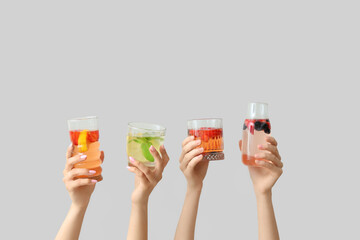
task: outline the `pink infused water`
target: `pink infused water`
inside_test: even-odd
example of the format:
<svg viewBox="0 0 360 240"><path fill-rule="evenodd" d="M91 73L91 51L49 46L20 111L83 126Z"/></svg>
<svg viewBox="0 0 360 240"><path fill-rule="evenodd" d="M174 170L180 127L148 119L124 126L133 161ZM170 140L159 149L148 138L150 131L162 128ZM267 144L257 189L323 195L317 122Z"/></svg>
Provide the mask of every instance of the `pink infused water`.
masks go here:
<svg viewBox="0 0 360 240"><path fill-rule="evenodd" d="M270 123L268 119L246 119L243 128L242 158L242 162L246 165L255 166L255 154L262 152L263 150L258 149L258 145L266 144L266 136L270 135L271 128ZM256 125L256 130L255 128Z"/></svg>
<svg viewBox="0 0 360 240"><path fill-rule="evenodd" d="M243 127L242 148L242 160L243 164L250 166L257 166L256 161L255 155L261 152L263 152L266 150L261 150L257 147L266 143L266 137L270 135L271 131L271 127L268 114L268 103L249 103L248 108L247 118L244 123Z"/></svg>

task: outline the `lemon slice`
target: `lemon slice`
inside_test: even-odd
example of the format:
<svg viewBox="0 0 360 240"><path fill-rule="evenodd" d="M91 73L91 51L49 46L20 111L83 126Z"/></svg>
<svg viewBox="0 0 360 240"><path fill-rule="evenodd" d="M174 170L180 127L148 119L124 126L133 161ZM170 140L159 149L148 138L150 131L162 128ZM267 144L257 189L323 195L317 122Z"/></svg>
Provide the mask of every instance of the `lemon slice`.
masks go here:
<svg viewBox="0 0 360 240"><path fill-rule="evenodd" d="M78 140L78 147L80 152L86 152L88 150L87 141L87 136L88 130L82 130L80 134Z"/></svg>

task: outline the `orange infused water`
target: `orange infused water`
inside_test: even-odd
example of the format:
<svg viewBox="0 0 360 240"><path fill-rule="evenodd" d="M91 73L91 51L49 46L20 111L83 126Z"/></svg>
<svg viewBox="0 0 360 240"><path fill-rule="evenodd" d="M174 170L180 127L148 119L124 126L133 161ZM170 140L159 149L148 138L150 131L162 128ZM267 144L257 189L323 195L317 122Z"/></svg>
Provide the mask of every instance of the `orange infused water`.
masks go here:
<svg viewBox="0 0 360 240"><path fill-rule="evenodd" d="M85 155L88 157L86 159L74 165L75 168L84 168L90 170L94 170L96 174L84 176L80 176L77 178L89 178L94 179L98 181L102 180L101 156L99 139L98 118L95 116L89 116L87 117L76 118L68 120L68 124L70 136L71 141L74 146L73 156L78 155Z"/></svg>
<svg viewBox="0 0 360 240"><path fill-rule="evenodd" d="M207 118L205 119L197 119L189 120L187 124L188 124L188 136L194 136L194 140L201 140L201 145L198 147L201 147L205 150L202 154L204 159L212 161L213 160L224 160L224 153L223 130L222 119L218 118L213 119Z"/></svg>
<svg viewBox="0 0 360 240"><path fill-rule="evenodd" d="M202 147L204 149L204 153L213 152L222 152L224 148L223 141L223 132L222 128L219 128L203 127L199 129L188 129L188 135L190 136L194 136L196 140L200 139L202 144L198 147Z"/></svg>
<svg viewBox="0 0 360 240"><path fill-rule="evenodd" d="M100 148L99 137L99 130L88 131L90 130L76 130L74 131L70 131L70 137L72 142L75 147L74 150L73 155L82 154L87 156L86 160L80 162L74 165L74 167L79 168L85 168L90 170L94 170L97 172L93 175L95 177L101 174L102 170L100 166L102 162L100 158L101 153L99 149Z"/></svg>

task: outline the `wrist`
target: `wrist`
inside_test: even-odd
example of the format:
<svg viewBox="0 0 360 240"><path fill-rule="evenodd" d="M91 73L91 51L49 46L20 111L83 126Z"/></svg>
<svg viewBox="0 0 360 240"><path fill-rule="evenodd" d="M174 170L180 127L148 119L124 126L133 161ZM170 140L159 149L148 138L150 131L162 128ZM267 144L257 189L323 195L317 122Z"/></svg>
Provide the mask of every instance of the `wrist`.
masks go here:
<svg viewBox="0 0 360 240"><path fill-rule="evenodd" d="M138 201L133 201L133 199L131 204L133 209L134 207L136 208L147 208L148 204L148 199L144 200Z"/></svg>
<svg viewBox="0 0 360 240"><path fill-rule="evenodd" d="M132 205L146 205L148 204L149 196L142 196L140 197L132 197L131 201Z"/></svg>
<svg viewBox="0 0 360 240"><path fill-rule="evenodd" d="M70 209L71 210L78 212L85 212L87 210L88 204L89 203L83 204L78 204L72 203Z"/></svg>
<svg viewBox="0 0 360 240"><path fill-rule="evenodd" d="M203 184L202 182L199 184L190 184L188 183L187 187L187 191L190 192L201 192L202 190Z"/></svg>
<svg viewBox="0 0 360 240"><path fill-rule="evenodd" d="M271 189L267 191L255 191L256 199L271 199L272 197L272 193Z"/></svg>

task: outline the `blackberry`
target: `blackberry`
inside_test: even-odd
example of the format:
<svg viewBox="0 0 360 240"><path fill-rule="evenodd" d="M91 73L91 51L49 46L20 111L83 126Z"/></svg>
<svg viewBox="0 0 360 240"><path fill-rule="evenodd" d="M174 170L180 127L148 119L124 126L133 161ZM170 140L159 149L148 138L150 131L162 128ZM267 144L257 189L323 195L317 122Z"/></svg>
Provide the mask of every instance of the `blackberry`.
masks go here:
<svg viewBox="0 0 360 240"><path fill-rule="evenodd" d="M254 125L255 129L255 130L260 131L262 130L262 125L263 125L260 121L256 121Z"/></svg>
<svg viewBox="0 0 360 240"><path fill-rule="evenodd" d="M270 134L271 131L267 125L266 126L265 128L264 126L264 131L266 134Z"/></svg>

